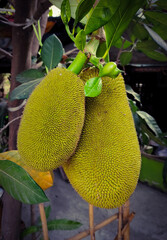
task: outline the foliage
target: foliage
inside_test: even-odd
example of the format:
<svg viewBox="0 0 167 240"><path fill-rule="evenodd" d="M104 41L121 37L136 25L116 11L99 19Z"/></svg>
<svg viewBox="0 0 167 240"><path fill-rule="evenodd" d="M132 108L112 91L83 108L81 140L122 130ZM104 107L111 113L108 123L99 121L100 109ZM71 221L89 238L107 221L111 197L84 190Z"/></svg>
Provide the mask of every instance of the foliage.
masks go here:
<svg viewBox="0 0 167 240"><path fill-rule="evenodd" d="M141 51L149 57L159 61L166 61L167 58L165 54L167 49L166 41L167 35L163 33L166 26L166 22L167 14L162 10L167 9L164 1L160 0L156 2L141 0L128 1L120 0L101 0L95 5L95 0L83 0L79 1L73 0L63 0L59 1L53 0L49 0L54 4L61 9L61 17L68 34L80 51L68 69L78 74L87 63L90 66L94 65L99 68L99 76L95 78L89 79L85 85L85 95L88 97L95 97L100 94L102 87L102 80L101 76L109 76L116 77L120 71L118 68L111 69L103 74L108 62L112 63L109 58L109 51L113 45L121 50L120 59L119 59L123 67L131 61L134 51ZM43 66L36 70L30 69L19 74L16 79L21 84L13 90L10 96L10 100L21 99L28 99L31 93L49 71L59 65L63 55L63 47L59 39L54 35L50 36L42 44L39 22L38 23L38 29L33 25L34 31L41 47L39 52L40 60ZM19 156L11 157L12 152L7 152L5 157L0 162L1 168L0 176L2 186L15 198L27 203L34 203L48 201L42 189L37 184L29 174L24 170L25 166L20 167L17 161ZM134 100L129 100L138 133L139 138L142 144L146 144L150 138L162 145L167 145L163 134L159 128L154 118L146 113L140 110L138 106L140 99L138 94L134 92L130 86L126 86L127 93L133 96ZM72 16L75 19L72 31L70 29L68 24ZM76 32L76 24L81 21L83 24L83 28ZM31 231L37 231L39 228L32 227ZM128 37L125 37L125 32L128 33ZM30 195L26 194L28 188Z"/></svg>
<svg viewBox="0 0 167 240"><path fill-rule="evenodd" d="M51 210L51 208L49 204L46 208L45 206L45 213L47 221L47 224L48 230L71 230L79 228L82 224L78 222L66 219L60 219L48 220ZM29 227L24 230L21 235L21 238L23 238L30 234L40 232L41 234L42 230L42 226L40 218L38 218L37 223L38 224Z"/></svg>

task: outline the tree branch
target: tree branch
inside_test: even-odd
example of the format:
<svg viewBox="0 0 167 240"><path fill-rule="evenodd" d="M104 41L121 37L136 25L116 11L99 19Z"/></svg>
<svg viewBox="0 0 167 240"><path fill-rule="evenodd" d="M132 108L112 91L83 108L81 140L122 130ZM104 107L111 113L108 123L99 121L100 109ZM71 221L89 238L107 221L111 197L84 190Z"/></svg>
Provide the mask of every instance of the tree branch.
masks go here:
<svg viewBox="0 0 167 240"><path fill-rule="evenodd" d="M12 54L11 54L5 50L1 48L0 49L0 53L1 53L7 57L7 58L12 59L13 58Z"/></svg>
<svg viewBox="0 0 167 240"><path fill-rule="evenodd" d="M48 0L39 0L38 3L37 11L35 12L33 17L34 17L35 20L37 20L41 17L43 13L45 13L46 10L48 10L48 8L52 6L52 3Z"/></svg>

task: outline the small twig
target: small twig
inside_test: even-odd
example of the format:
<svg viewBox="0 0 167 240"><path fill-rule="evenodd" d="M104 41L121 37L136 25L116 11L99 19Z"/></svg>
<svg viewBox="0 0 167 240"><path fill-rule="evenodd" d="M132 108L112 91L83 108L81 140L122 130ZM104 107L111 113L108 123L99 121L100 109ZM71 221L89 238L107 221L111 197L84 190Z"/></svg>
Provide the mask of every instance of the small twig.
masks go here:
<svg viewBox="0 0 167 240"><path fill-rule="evenodd" d="M20 117L17 117L13 119L9 122L2 128L0 129L0 133L1 133L12 123L17 120L21 118L23 116L18 116Z"/></svg>
<svg viewBox="0 0 167 240"><path fill-rule="evenodd" d="M29 27L33 24L37 22L36 21L34 18L30 19L26 19L26 22L24 23L17 23L8 21L8 19L7 19L1 15L0 16L0 22L1 22L7 25L14 27L23 27L23 29L25 29Z"/></svg>
<svg viewBox="0 0 167 240"><path fill-rule="evenodd" d="M46 217L44 208L44 204L42 203L39 204L39 208L41 219L43 232L43 236L44 240L49 240L48 230Z"/></svg>
<svg viewBox="0 0 167 240"><path fill-rule="evenodd" d="M12 9L0 8L0 12L8 12L15 13L15 9Z"/></svg>
<svg viewBox="0 0 167 240"><path fill-rule="evenodd" d="M1 53L7 57L7 58L12 59L13 58L12 54L11 54L5 50L1 48L0 49L0 53Z"/></svg>
<svg viewBox="0 0 167 240"><path fill-rule="evenodd" d="M26 103L27 101L25 98L24 100L19 106L15 107L8 107L8 111L13 112L20 110Z"/></svg>

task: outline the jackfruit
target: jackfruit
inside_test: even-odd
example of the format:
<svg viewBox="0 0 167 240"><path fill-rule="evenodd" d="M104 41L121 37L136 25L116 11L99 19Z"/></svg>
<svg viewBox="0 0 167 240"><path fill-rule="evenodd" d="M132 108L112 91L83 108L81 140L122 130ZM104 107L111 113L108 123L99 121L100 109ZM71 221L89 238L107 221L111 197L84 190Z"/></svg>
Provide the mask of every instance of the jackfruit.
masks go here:
<svg viewBox="0 0 167 240"><path fill-rule="evenodd" d="M27 166L40 171L49 171L57 168L73 154L79 140L84 121L85 111L85 106L84 85L81 79L77 75L66 69L57 67L57 68L49 72L49 73L34 90L30 96L25 107L18 132L17 143L19 154Z"/></svg>
<svg viewBox="0 0 167 240"><path fill-rule="evenodd" d="M102 78L103 84L102 91L99 96L92 98L86 98L86 108L85 121L80 140L74 155L63 165L64 170L71 184L83 199L97 207L109 209L119 207L127 201L135 189L138 181L141 163L140 151L137 136L131 111L129 107L128 101L125 89L124 80L120 73L119 76L114 79L107 77ZM81 73L80 77L85 81L98 75L97 69L93 68Z"/></svg>

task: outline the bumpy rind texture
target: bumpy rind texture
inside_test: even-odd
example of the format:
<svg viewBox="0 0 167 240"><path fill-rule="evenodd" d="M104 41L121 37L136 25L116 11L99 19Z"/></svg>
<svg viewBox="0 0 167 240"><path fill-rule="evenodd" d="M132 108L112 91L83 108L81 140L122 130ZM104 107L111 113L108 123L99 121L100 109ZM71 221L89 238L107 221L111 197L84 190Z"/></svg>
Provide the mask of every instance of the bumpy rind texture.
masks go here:
<svg viewBox="0 0 167 240"><path fill-rule="evenodd" d="M140 151L137 137L133 119L127 98L124 84L124 80L121 74L116 79L112 79L108 77L103 77L103 85L102 92L98 97L86 99L86 113L84 126L78 146L74 155L63 166L66 174L73 187L83 199L97 207L104 208L115 208L120 206L126 202L134 191L137 184L140 170L141 160ZM97 69L91 69L82 73L80 77L85 81L89 78L93 77L97 75Z"/></svg>
<svg viewBox="0 0 167 240"><path fill-rule="evenodd" d="M34 90L28 100L25 108L18 132L17 144L19 153L23 161L32 168L41 171L46 171L56 169L73 154L78 143L84 122L85 109L84 85L82 80L73 73L65 69L57 67L57 68L51 71Z"/></svg>

